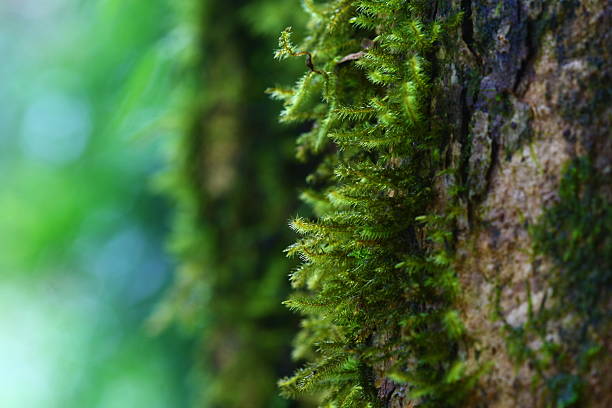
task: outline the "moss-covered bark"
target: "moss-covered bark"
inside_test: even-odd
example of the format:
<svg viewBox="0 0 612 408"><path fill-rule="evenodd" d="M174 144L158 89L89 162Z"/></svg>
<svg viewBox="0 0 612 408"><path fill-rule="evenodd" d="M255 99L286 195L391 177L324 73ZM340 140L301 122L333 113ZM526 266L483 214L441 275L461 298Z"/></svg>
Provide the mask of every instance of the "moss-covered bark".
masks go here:
<svg viewBox="0 0 612 408"><path fill-rule="evenodd" d="M328 184L310 198L321 217L313 224L298 219L294 227L307 237L295 246L305 259L305 276L316 276L315 283L305 285L313 296L291 302L307 316L310 324L300 340L320 353L315 362L284 383L292 392L317 388L317 378L332 404L351 406L356 402L391 407L420 406L529 407L610 406L610 381L605 369L609 352L609 308L605 296L610 286L610 188L612 157L609 86L610 76L609 1L452 0L432 2L382 3L374 1L329 2L329 12L314 16L338 31L313 24L311 42L304 43L303 54L318 56L322 64L308 75L322 83L324 105L310 111L315 141L301 139L317 153L329 142L320 172L312 178ZM400 65L416 55L428 61L428 91L418 95L425 107L426 133L416 129L394 106L378 109L376 94L386 101L395 101L404 81L409 85L414 78L398 75ZM363 220L394 217L392 209L403 209L408 217L419 211L430 224L414 223L414 218L392 221L398 229L412 232L401 250L380 256L354 251ZM422 192L434 189L425 206L412 200L412 190L399 180L387 197L359 196L369 177L354 181L344 177L366 162L385 170L399 166L386 180L411 177L400 172L402 163L417 164L410 174L422 174L423 169L436 170L416 182ZM404 256L431 255L434 263L448 256L461 288L459 296L449 295L439 281L449 269L415 267L406 275L394 275L386 264L400 253ZM465 324L466 333L448 338L433 313L442 303L447 314L457 309L458 325ZM409 37L410 26L424 24L426 35L438 35L432 48L419 49ZM463 393L474 378L479 378L468 399L451 397L444 387ZM440 287L438 292L417 291L421 274ZM308 111L288 94L285 115ZM449 352L432 364L430 359L442 338ZM353 65L363 69L370 85L347 75ZM447 22L462 14L461 25L444 24L443 35L431 28L438 22ZM420 319L411 319L410 299L424 307ZM356 221L338 228L334 222L348 215L356 214ZM349 82L355 88L342 88L344 102L329 90ZM367 242L391 249L382 234ZM308 95L310 84L298 83L296 95ZM353 309L342 300L352 297L359 299ZM340 202L335 199L336 190L350 193ZM331 259L324 248L333 248L339 260ZM386 320L381 318L380 306L389 308ZM343 353L352 359L353 366L338 357ZM320 346L327 342L334 345L333 353ZM596 230L584 227L589 222L598 222ZM415 333L431 342L413 341ZM382 295L387 301L366 302ZM399 104L410 111L409 99ZM285 43L287 54L298 55ZM394 202L392 207L379 206L385 201Z"/></svg>
<svg viewBox="0 0 612 408"><path fill-rule="evenodd" d="M435 102L438 117L449 126L450 139L446 153L448 166L458 171L438 181L439 205L444 208L451 200L448 193L459 185L462 189L458 202L462 210L456 225L455 267L462 284L461 314L472 341L464 346L467 359L474 367L491 362L469 406L497 407L582 406L605 407L612 405L610 370L610 305L605 295L610 290L610 237L612 230L609 217L612 157L612 139L610 135L610 5L609 1L449 1L442 11L462 9L465 17L453 43L439 51L441 71L436 86L439 92ZM575 303L591 297L587 308ZM593 223L591 232L584 223Z"/></svg>

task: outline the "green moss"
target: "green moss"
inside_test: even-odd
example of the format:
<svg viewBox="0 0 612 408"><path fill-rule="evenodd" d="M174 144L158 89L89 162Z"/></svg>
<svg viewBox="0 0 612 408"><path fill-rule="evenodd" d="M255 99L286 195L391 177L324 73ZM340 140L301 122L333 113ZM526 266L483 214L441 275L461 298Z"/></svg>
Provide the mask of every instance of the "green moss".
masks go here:
<svg viewBox="0 0 612 408"><path fill-rule="evenodd" d="M548 404L555 407L579 407L586 391L585 374L589 372L593 360L601 351L600 337L609 325L610 317L605 304L605 295L610 289L612 282L612 205L609 195L610 182L597 172L587 158L581 158L571 162L565 171L559 190L559 202L545 211L539 222L530 229L536 254L551 259L554 266L545 278L547 294L539 304L531 304L531 294L527 324L517 327L506 324L508 350L518 364L528 362L536 371L535 385L545 385Z"/></svg>
<svg viewBox="0 0 612 408"><path fill-rule="evenodd" d="M502 9L504 6L504 1L502 0L500 0L495 7L495 8L492 15L493 18L497 19L501 17Z"/></svg>
<svg viewBox="0 0 612 408"><path fill-rule="evenodd" d="M407 388L407 398L424 407L449 407L461 404L477 378L467 371L457 351L465 333L453 306L458 293L458 282L450 264L453 237L450 231L454 214L433 214L428 206L432 203L434 176L440 168L440 152L446 142L444 135L433 132L427 120L430 108L431 83L430 76L431 58L444 31L459 19L429 21L429 2L339 0L316 3L305 0L305 8L311 13L310 32L299 49L291 43L289 29L281 34L277 58L304 57L308 70L292 90L270 89L273 96L284 101L283 121L310 123L310 130L298 139L298 157L320 162L303 196L316 212L314 219L296 218L290 225L301 237L287 252L300 257L304 263L290 275L296 291L286 304L303 314L302 331L296 340L295 356L309 361L294 375L279 382L283 395L292 397L305 393L318 394L323 407L382 406L394 397L374 385L382 380L393 389Z"/></svg>

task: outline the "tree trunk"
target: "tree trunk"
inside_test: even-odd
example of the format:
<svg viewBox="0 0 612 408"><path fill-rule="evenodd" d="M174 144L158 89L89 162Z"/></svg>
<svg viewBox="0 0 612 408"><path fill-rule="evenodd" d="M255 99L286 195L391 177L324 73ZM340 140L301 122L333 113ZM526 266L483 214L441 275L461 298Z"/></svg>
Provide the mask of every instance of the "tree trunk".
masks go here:
<svg viewBox="0 0 612 408"><path fill-rule="evenodd" d="M610 286L612 239L610 202L612 159L612 139L610 135L610 1L602 0L547 1L543 0L452 0L436 11L440 15L464 11L463 21L450 43L440 50L434 109L439 121L450 124L447 164L457 170L437 183L439 208L449 207L451 189L459 184L463 189L459 196L461 212L456 224L455 266L464 295L459 307L470 339L461 346L470 367L485 367L470 406L503 407L575 406L612 407L612 379L609 374L610 338L610 301L604 297ZM411 406L400 392L386 406Z"/></svg>

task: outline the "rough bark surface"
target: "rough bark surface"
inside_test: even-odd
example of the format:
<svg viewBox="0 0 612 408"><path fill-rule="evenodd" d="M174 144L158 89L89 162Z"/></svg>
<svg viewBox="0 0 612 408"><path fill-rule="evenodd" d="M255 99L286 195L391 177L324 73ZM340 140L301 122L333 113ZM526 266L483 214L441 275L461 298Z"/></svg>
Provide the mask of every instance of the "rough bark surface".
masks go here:
<svg viewBox="0 0 612 408"><path fill-rule="evenodd" d="M478 0L452 0L439 7L436 13L449 15L460 10L464 13L463 25L452 35L451 44L440 51L436 59L440 62L433 108L441 123L450 123L447 165L458 172L438 180L439 207L447 206L452 186L464 186L459 199L462 212L456 223L456 269L465 293L461 306L461 313L472 341L463 350L470 365L476 367L491 362L490 368L481 376L473 400L467 405L477 407L537 407L546 405L545 386L534 381L537 374L527 361L517 365L508 351L504 325L519 326L528 322L529 296L533 305L550 295L548 282L551 260L535 254L529 229L545 211L557 202L560 181L567 163L578 157L590 157L600 175L612 181L612 139L609 133L611 115L610 96L611 7L609 0ZM610 338L603 338L605 359L593 366L586 379L587 397L579 406L612 407L612 383L609 372ZM382 394L396 393L387 406L411 407L403 389L385 390Z"/></svg>

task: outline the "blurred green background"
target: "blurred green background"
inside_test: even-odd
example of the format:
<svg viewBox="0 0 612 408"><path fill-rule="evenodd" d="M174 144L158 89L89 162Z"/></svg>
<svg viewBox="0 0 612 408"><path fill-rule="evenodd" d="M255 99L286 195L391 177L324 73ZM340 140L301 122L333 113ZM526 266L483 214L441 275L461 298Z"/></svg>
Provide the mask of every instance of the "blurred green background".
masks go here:
<svg viewBox="0 0 612 408"><path fill-rule="evenodd" d="M177 25L175 8L169 0L1 0L0 5L0 215L0 408L105 407L187 407L190 395L186 380L192 345L172 330L151 337L144 328L146 320L171 279L172 262L163 250L168 224L168 205L150 189L150 178L162 166L164 140L174 131L169 112L173 107L176 62L185 52L190 34Z"/></svg>
<svg viewBox="0 0 612 408"><path fill-rule="evenodd" d="M288 274L295 265L282 252L293 240L286 221L297 212L308 212L298 204L298 190L309 169L293 160L296 129L278 124L279 105L264 94L267 87L293 82L305 68L301 59L279 65L271 57L280 31L288 25L303 29L306 21L297 1L269 0L0 0L0 314L0 408L221 407L257 408L311 406L306 402L287 401L278 396L277 379L294 371L290 344L298 328L298 318L280 303L289 295Z"/></svg>

